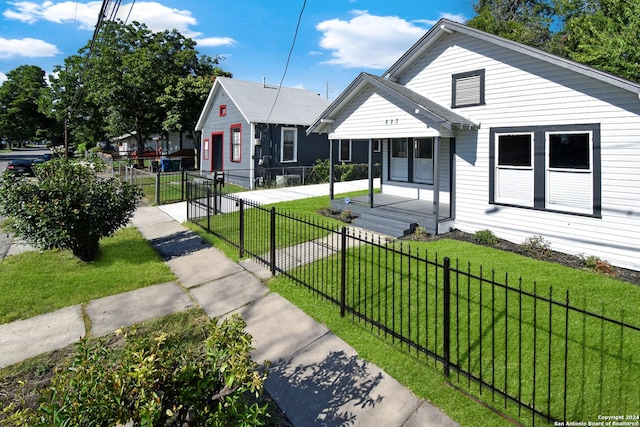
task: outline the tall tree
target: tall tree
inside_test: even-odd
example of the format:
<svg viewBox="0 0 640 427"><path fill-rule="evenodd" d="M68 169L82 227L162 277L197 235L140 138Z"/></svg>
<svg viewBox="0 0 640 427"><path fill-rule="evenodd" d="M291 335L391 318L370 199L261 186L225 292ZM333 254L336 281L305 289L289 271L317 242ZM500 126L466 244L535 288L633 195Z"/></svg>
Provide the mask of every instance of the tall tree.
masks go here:
<svg viewBox="0 0 640 427"><path fill-rule="evenodd" d="M160 102L166 112L166 117L163 123L163 130L167 132L175 131L179 131L181 135L185 134L195 140L197 135L195 128L198 120L215 79L218 76L233 77L231 73L225 71L218 67L214 67L212 71L212 75L203 76L189 75L180 79L173 85L165 88L165 92L160 98ZM198 147L196 143L196 159L199 158ZM218 58L213 60L217 64Z"/></svg>
<svg viewBox="0 0 640 427"><path fill-rule="evenodd" d="M553 0L477 0L473 7L477 15L467 22L469 26L503 37L541 49L548 49L552 38L551 26L554 15L554 7Z"/></svg>
<svg viewBox="0 0 640 427"><path fill-rule="evenodd" d="M46 87L45 72L40 67L31 65L21 65L7 74L7 79L0 87L0 134L7 138L11 142L17 142L20 147L27 141L48 137L53 127L52 121L45 115L39 111L39 99Z"/></svg>
<svg viewBox="0 0 640 427"><path fill-rule="evenodd" d="M183 36L177 30L154 33L144 25L136 22L126 25L120 22L110 22L105 27L96 43L84 83L87 88L88 101L98 106L104 117L107 131L112 136L136 131L139 154L143 149L143 143L154 133L160 132L167 115L161 100L166 88L175 86L180 79L192 75L212 75L214 60L206 56L200 57L195 47L196 42Z"/></svg>
<svg viewBox="0 0 640 427"><path fill-rule="evenodd" d="M565 55L574 60L617 75L633 81L640 82L640 50L637 45L640 40L640 2L625 0L565 0L560 3L564 26L560 33Z"/></svg>

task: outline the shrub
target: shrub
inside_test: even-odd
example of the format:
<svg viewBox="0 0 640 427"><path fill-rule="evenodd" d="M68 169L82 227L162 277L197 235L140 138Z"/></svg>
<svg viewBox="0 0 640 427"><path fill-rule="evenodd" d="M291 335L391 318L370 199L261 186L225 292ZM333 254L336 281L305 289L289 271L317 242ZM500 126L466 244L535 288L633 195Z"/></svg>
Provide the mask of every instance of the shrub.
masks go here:
<svg viewBox="0 0 640 427"><path fill-rule="evenodd" d="M38 249L69 249L77 257L84 261L91 261L97 256L100 238L109 236L130 220L141 196L140 190L134 185L124 182L116 178L99 178L96 174L94 164L86 160L82 162L54 159L37 167L36 171L37 179L24 178L5 173L0 182L0 214L11 218L11 231Z"/></svg>
<svg viewBox="0 0 640 427"><path fill-rule="evenodd" d="M66 369L58 370L50 385L42 397L38 413L20 413L26 425L115 425L130 422L137 426L230 425L262 425L267 414L267 405L259 406L249 395L261 395L267 374L258 372L256 363L250 359L251 337L244 329L246 324L238 314L219 322L214 319L205 328L205 338L199 345L188 347L182 345L180 338L159 331L153 337L137 336L135 328L122 329L125 342L119 346L108 346L105 339L91 340L84 338L77 345L77 354Z"/></svg>
<svg viewBox="0 0 640 427"><path fill-rule="evenodd" d="M582 261L587 269L591 271L613 277L617 276L617 272L615 268L608 261L602 260L599 257L591 255L592 256L587 256L583 254L578 255Z"/></svg>
<svg viewBox="0 0 640 427"><path fill-rule="evenodd" d="M521 246L522 250L528 255L532 257L541 258L547 255L550 251L551 243L546 240L540 235L534 235L534 236L526 238L524 242Z"/></svg>
<svg viewBox="0 0 640 427"><path fill-rule="evenodd" d="M498 241L497 237L493 233L493 232L488 229L483 229L485 230L480 230L475 233L474 237L477 242L483 245L490 246L495 245Z"/></svg>

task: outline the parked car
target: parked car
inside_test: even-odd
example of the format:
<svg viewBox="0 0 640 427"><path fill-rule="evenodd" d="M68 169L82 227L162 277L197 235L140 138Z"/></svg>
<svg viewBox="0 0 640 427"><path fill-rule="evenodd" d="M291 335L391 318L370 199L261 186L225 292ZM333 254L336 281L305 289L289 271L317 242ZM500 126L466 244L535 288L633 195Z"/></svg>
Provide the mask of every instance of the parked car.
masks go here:
<svg viewBox="0 0 640 427"><path fill-rule="evenodd" d="M33 168L34 164L35 165L41 164L51 159L51 154L46 154L40 158L34 159L14 159L10 161L7 166L6 170L17 175L35 176Z"/></svg>

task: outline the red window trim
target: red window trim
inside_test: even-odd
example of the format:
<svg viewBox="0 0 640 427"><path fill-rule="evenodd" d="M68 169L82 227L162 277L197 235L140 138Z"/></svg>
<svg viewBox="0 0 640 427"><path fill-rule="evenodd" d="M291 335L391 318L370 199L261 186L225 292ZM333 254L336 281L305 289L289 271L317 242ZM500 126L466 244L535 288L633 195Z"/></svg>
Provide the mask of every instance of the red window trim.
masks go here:
<svg viewBox="0 0 640 427"><path fill-rule="evenodd" d="M226 116L227 108L226 104L223 104L219 106L219 116L221 117Z"/></svg>

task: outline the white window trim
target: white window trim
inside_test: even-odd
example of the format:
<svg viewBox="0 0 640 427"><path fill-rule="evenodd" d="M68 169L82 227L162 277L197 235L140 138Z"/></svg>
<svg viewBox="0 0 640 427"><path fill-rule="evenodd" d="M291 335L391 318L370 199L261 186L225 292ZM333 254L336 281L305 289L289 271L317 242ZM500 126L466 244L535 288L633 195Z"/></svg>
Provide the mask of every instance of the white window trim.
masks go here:
<svg viewBox="0 0 640 427"><path fill-rule="evenodd" d="M561 210L566 212L583 213L590 214L592 211L592 203L593 187L592 183L593 169L593 131L549 131L545 133L545 172L546 176L545 183L545 206L549 209ZM589 169L562 168L552 168L549 166L550 140L550 136L556 134L589 134ZM590 184L587 191L589 201L586 207L582 208L575 206L570 206L566 204L554 204L552 201L551 192L552 174L555 173L583 175L588 175L589 179L587 180ZM584 188L574 188L575 191L584 190Z"/></svg>
<svg viewBox="0 0 640 427"><path fill-rule="evenodd" d="M534 169L534 132L509 132L507 133L495 133L495 151L494 155L495 161L495 200L498 203L513 204L524 206L533 207L534 203L534 182L535 178ZM530 138L530 166L521 166L499 165L499 154L500 136L522 136L527 134ZM500 197L498 189L500 188L500 170L505 171L530 171L531 175L530 187L529 192L531 196L529 200L515 199Z"/></svg>
<svg viewBox="0 0 640 427"><path fill-rule="evenodd" d="M297 128L293 127L281 127L280 158L280 163L290 163L297 162L297 157L298 135ZM284 160L284 140L285 142L284 136L286 131L293 131L294 138L293 143L293 160Z"/></svg>
<svg viewBox="0 0 640 427"><path fill-rule="evenodd" d="M339 153L338 151L339 160L337 161L344 162L351 162L352 154L352 140L340 140L339 147ZM349 154L348 159L342 158L342 144L348 142Z"/></svg>

